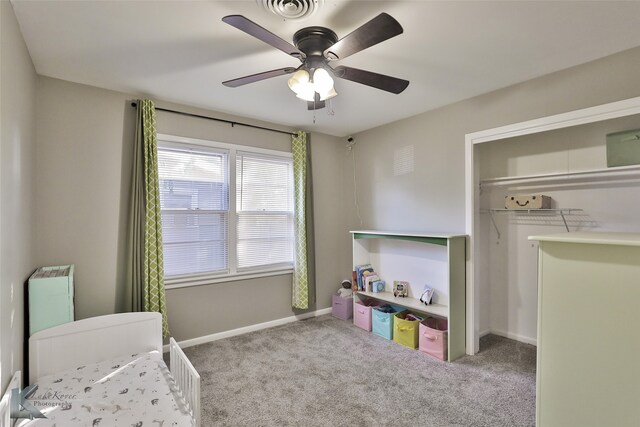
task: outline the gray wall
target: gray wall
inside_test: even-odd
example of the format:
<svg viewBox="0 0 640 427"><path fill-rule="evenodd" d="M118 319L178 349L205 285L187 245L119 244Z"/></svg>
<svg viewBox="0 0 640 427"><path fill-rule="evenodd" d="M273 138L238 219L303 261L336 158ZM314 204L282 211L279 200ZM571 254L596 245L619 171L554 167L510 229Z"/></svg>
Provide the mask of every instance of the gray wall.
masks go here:
<svg viewBox="0 0 640 427"><path fill-rule="evenodd" d="M2 2L2 125L0 230L2 242L0 257L2 356L2 383L13 368L7 364L13 354L14 366L19 366L22 336L22 283L35 266L75 262L77 269L77 318L110 313L121 309L127 205L134 113L128 102L135 96L47 78L37 77L36 125L37 147L33 168L33 107L35 75L8 2ZM330 295L350 270L349 228L409 229L443 231L464 229L464 134L474 131L640 95L640 80L636 77L640 59L640 48L617 55L507 88L356 135L357 185L362 221L357 220L353 196L352 161L341 139L319 134L312 134L313 171L315 184L316 252L318 285L316 309L330 306ZM171 290L167 291L170 325L175 338L182 340L290 316L290 275ZM158 123L159 132L241 144L284 149L289 143L279 135L159 112ZM415 172L394 177L392 161L395 149L414 144ZM248 122L252 120L163 103L168 107ZM11 310L20 321L11 329ZM34 233L37 238L34 264L32 257ZM15 291L11 302L11 284Z"/></svg>
<svg viewBox="0 0 640 427"><path fill-rule="evenodd" d="M441 231L465 232L465 134L541 117L640 96L640 81L637 70L640 65L640 47L509 87L355 135L356 141L356 178L362 223L353 214L349 222L353 227L395 230ZM480 311L479 331L491 329L491 310L500 317L517 308L501 306L491 299L490 288L479 288ZM413 144L415 171L409 174L393 176L394 151ZM353 199L348 190L344 204L353 206ZM592 158L584 158L582 165L592 165L598 163ZM351 168L351 159L344 159L345 168ZM536 304L528 298L520 304ZM353 191L353 179L347 181L349 188ZM486 270L482 273L487 277L487 264L482 264ZM510 332L502 323L501 329ZM503 299L507 291L502 290ZM527 167L533 163L527 160Z"/></svg>
<svg viewBox="0 0 640 427"><path fill-rule="evenodd" d="M528 240L528 236L564 232L563 219L559 216L480 215L478 226L479 251L474 261L482 267L482 274L476 284L482 292L483 302L480 306L480 333L490 332L535 344L537 339L538 307L531 301L537 301L538 275L538 244ZM621 130L640 129L640 114L626 117L480 144L477 149L480 179L607 169L606 135ZM616 182L593 178L580 184L557 181L525 186L483 186L479 202L480 207L502 207L506 195L543 193L551 198L554 207L583 209L565 217L571 232L587 230L633 232L640 232L640 222L636 211L640 197L640 179Z"/></svg>
<svg viewBox="0 0 640 427"><path fill-rule="evenodd" d="M361 133L356 136L356 163L358 196L363 225L368 228L397 230L450 231L462 232L465 228L465 200L464 196L465 154L464 150L465 134L508 124L629 98L640 95L640 79L637 71L640 66L640 47L615 55L545 76ZM413 173L397 176L393 175L393 160L395 150L413 144L415 168ZM353 206L353 196L347 191L346 205ZM352 214L350 225L359 227L359 220ZM344 159L345 168L351 169L351 159ZM353 191L353 178L347 183Z"/></svg>
<svg viewBox="0 0 640 427"><path fill-rule="evenodd" d="M121 310L122 289L125 261L126 228L135 110L129 104L135 96L40 76L38 86L37 212L35 220L38 239L37 264L76 263L76 312L78 319ZM183 340L281 318L291 316L291 275L272 277L167 290L170 330L176 339ZM342 151L342 143L336 138L320 134L312 134L313 176L316 183L314 211L316 219L317 309L330 307L330 296L350 271L350 248L344 244L347 233L345 216L338 207L343 198L341 193L344 179L340 162L336 161ZM158 112L158 132L174 135L283 150L289 150L291 140L285 135L162 112ZM267 123L166 103L158 103L163 107L272 127Z"/></svg>
<svg viewBox="0 0 640 427"><path fill-rule="evenodd" d="M33 192L33 176L35 160L35 118L36 74L19 29L11 4L7 1L0 1L0 37L2 41L0 51L0 62L2 66L0 74L0 279L0 389L4 390L15 370L23 369L24 312L24 283L35 267L33 251L34 235L32 230Z"/></svg>

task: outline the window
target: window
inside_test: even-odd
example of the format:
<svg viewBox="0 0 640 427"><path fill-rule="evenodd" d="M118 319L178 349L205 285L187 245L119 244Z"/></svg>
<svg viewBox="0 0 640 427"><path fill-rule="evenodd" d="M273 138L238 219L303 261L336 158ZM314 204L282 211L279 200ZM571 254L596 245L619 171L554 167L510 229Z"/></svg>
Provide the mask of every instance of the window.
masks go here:
<svg viewBox="0 0 640 427"><path fill-rule="evenodd" d="M228 272L228 231L229 189L227 167L227 153L186 148L182 149L158 147L158 163L164 255L164 268L166 277L205 273Z"/></svg>
<svg viewBox="0 0 640 427"><path fill-rule="evenodd" d="M238 269L253 268L263 266L285 264L291 265L293 258L293 168L291 159L264 156L243 152L236 155L237 255Z"/></svg>
<svg viewBox="0 0 640 427"><path fill-rule="evenodd" d="M167 286L209 283L241 276L287 271L293 268L294 235L293 230L293 168L291 154L274 151L159 135L158 159L165 272Z"/></svg>

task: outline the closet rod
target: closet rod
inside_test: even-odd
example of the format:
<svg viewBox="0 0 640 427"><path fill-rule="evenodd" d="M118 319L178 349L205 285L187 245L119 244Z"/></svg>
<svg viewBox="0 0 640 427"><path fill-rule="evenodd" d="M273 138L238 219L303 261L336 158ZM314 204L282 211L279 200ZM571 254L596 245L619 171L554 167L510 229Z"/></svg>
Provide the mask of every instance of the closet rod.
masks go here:
<svg viewBox="0 0 640 427"><path fill-rule="evenodd" d="M578 171L558 173L530 175L518 177L509 177L491 178L480 181L480 187L495 187L522 184L540 184L550 182L554 182L563 183L600 178L603 180L612 181L615 179L633 179L640 175L640 165L630 165L628 166L622 166L603 169L596 169L588 171Z"/></svg>
<svg viewBox="0 0 640 427"><path fill-rule="evenodd" d="M162 111L182 115L192 117L206 119L226 123L230 124L233 128L236 125L269 131L288 135L293 136L297 135L294 133L288 132L275 129L259 126L217 118L206 116L190 113L158 107L154 107L156 111ZM132 101L131 106L133 107L137 107L137 103Z"/></svg>

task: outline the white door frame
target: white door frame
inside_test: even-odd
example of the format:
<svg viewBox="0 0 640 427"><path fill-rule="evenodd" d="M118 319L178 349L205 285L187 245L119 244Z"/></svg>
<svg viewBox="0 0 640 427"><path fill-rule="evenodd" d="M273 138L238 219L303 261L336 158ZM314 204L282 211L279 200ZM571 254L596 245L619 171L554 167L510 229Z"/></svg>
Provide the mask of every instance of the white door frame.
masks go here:
<svg viewBox="0 0 640 427"><path fill-rule="evenodd" d="M580 125L622 117L636 114L640 114L640 97L628 99L523 122L472 133L465 135L465 190L466 232L469 237L466 280L467 291L466 298L466 352L471 355L479 352L479 318L480 310L478 293L475 286L479 281L480 264L474 263L475 254L479 249L479 243L475 236L475 230L479 229L479 161L475 153L475 147L479 144L520 136Z"/></svg>

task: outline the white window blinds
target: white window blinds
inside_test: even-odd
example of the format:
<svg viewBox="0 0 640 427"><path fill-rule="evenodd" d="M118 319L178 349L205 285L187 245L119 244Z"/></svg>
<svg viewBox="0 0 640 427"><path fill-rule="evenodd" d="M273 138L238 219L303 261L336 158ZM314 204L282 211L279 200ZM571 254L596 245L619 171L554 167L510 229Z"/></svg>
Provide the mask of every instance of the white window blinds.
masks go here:
<svg viewBox="0 0 640 427"><path fill-rule="evenodd" d="M236 156L237 253L238 270L257 268L286 266L290 268L293 264L294 235L293 230L293 167L291 158L264 155L254 153L238 152Z"/></svg>
<svg viewBox="0 0 640 427"><path fill-rule="evenodd" d="M177 148L169 146L158 146L158 170L159 174L164 256L165 277L223 272L228 271L228 228L229 200L228 157L227 151L188 146Z"/></svg>

